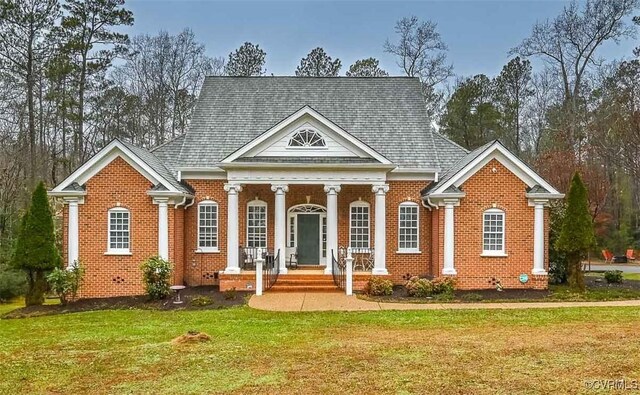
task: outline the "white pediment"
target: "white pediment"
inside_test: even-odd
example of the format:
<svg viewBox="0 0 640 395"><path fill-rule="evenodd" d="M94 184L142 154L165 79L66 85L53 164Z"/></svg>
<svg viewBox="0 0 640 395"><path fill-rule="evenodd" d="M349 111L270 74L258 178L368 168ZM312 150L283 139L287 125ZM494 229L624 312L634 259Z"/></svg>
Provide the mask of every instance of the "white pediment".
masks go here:
<svg viewBox="0 0 640 395"><path fill-rule="evenodd" d="M363 142L359 140L326 118L309 107L304 107L253 140L236 152L223 160L223 163L229 163L241 158L264 157L336 157L359 158L371 158L379 163L390 164L388 160Z"/></svg>

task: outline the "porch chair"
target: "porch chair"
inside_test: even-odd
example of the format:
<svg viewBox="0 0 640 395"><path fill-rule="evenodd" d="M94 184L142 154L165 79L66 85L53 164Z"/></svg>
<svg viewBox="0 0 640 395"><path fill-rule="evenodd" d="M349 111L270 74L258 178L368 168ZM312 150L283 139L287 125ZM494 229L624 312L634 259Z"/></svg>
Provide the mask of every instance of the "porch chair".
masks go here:
<svg viewBox="0 0 640 395"><path fill-rule="evenodd" d="M613 262L614 254L610 251L606 249L604 249L603 251L602 249L602 254L605 260L605 264L609 264Z"/></svg>
<svg viewBox="0 0 640 395"><path fill-rule="evenodd" d="M296 269L298 268L298 264L297 259L298 257L296 248L292 248L290 251L288 261L288 268L292 269Z"/></svg>
<svg viewBox="0 0 640 395"><path fill-rule="evenodd" d="M626 256L628 260L635 261L636 259L635 254L635 250L633 249L627 249L626 252Z"/></svg>

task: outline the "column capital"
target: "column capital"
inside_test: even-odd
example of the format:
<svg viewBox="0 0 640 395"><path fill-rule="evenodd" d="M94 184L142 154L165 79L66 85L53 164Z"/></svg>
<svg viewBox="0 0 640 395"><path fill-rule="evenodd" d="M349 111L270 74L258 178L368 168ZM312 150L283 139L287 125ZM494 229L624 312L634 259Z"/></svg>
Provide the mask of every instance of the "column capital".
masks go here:
<svg viewBox="0 0 640 395"><path fill-rule="evenodd" d="M380 185L372 185L372 191L373 193L382 195L386 194L389 190L389 185L387 184L382 184Z"/></svg>
<svg viewBox="0 0 640 395"><path fill-rule="evenodd" d="M224 185L224 190L230 194L236 194L242 191L242 185L239 184L227 183L225 184Z"/></svg>
<svg viewBox="0 0 640 395"><path fill-rule="evenodd" d="M63 200L64 204L71 204L75 205L84 203L84 197L75 196L71 196L69 197L63 197Z"/></svg>
<svg viewBox="0 0 640 395"><path fill-rule="evenodd" d="M539 198L529 198L528 200L529 206L540 207L544 207L549 205L549 199Z"/></svg>
<svg viewBox="0 0 640 395"><path fill-rule="evenodd" d="M289 191L288 185L286 184L272 184L271 186L271 190L276 193L285 193Z"/></svg>
<svg viewBox="0 0 640 395"><path fill-rule="evenodd" d="M328 194L336 194L340 192L341 190L341 186L338 184L326 184L324 187L324 192Z"/></svg>
<svg viewBox="0 0 640 395"><path fill-rule="evenodd" d="M169 201L169 198L165 197L153 197L153 202L154 204L163 205L167 205Z"/></svg>

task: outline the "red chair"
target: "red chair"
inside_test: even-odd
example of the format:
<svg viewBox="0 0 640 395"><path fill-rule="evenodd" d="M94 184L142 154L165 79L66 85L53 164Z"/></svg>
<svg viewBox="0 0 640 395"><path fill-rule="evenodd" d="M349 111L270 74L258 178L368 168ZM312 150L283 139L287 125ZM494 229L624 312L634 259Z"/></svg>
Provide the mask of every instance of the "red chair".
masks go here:
<svg viewBox="0 0 640 395"><path fill-rule="evenodd" d="M636 260L635 253L634 249L627 249L626 254L627 259L630 260L634 261Z"/></svg>
<svg viewBox="0 0 640 395"><path fill-rule="evenodd" d="M614 254L610 251L606 249L604 250L602 250L602 254L605 260L605 264L610 263L612 263L614 256Z"/></svg>

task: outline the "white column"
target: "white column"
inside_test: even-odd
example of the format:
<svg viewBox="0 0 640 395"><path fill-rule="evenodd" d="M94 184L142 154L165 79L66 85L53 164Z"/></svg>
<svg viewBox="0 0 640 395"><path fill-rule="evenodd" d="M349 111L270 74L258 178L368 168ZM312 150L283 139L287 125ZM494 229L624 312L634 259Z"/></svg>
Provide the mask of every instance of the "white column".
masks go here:
<svg viewBox="0 0 640 395"><path fill-rule="evenodd" d="M68 212L67 245L68 249L67 253L68 257L68 263L67 268L70 269L74 267L78 263L79 257L79 229L78 208L79 198L66 198L65 201L68 205Z"/></svg>
<svg viewBox="0 0 640 395"><path fill-rule="evenodd" d="M169 241L168 212L168 199L155 199L158 204L158 256L165 260L169 260Z"/></svg>
<svg viewBox="0 0 640 395"><path fill-rule="evenodd" d="M274 234L274 255L280 253L279 266L280 264L280 273L287 273L286 262L286 232L287 228L286 217L286 192L288 192L288 186L286 185L272 185L271 189L275 194L275 208L274 225L275 229Z"/></svg>
<svg viewBox="0 0 640 395"><path fill-rule="evenodd" d="M444 265L442 273L444 275L456 275L457 273L454 266L454 254L455 250L454 233L454 204L458 201L450 200L445 200L444 229Z"/></svg>
<svg viewBox="0 0 640 395"><path fill-rule="evenodd" d="M238 207L238 194L242 189L241 185L235 184L225 184L224 187L228 194L227 217L227 266L224 273L231 274L239 274L240 272L238 249L239 247L239 239L238 220L239 216Z"/></svg>
<svg viewBox="0 0 640 395"><path fill-rule="evenodd" d="M547 274L544 268L545 247L544 244L544 206L546 201L535 200L534 203L534 243L533 266L532 274L537 275L543 275Z"/></svg>
<svg viewBox="0 0 640 395"><path fill-rule="evenodd" d="M332 274L332 250L337 260L338 258L338 215L337 211L338 207L337 196L341 189L340 185L325 185L324 190L327 195L327 201L326 205L327 211L327 264L325 270L326 274Z"/></svg>
<svg viewBox="0 0 640 395"><path fill-rule="evenodd" d="M374 261L374 268L372 272L373 275L384 275L388 274L386 267L386 194L389 189L389 185L373 185L372 190L375 194L375 218Z"/></svg>
<svg viewBox="0 0 640 395"><path fill-rule="evenodd" d="M262 296L263 292L263 268L264 260L261 247L257 249L256 266L256 296Z"/></svg>

